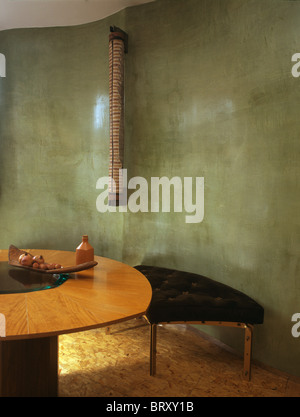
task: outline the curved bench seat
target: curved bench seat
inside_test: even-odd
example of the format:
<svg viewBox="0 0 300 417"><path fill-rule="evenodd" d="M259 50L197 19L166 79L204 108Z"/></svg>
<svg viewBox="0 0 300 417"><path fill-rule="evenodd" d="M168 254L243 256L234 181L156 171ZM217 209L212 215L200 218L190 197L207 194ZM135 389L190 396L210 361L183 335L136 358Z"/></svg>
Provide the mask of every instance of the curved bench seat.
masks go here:
<svg viewBox="0 0 300 417"><path fill-rule="evenodd" d="M198 274L152 266L139 265L134 267L141 272L150 282L152 289L152 299L146 314L147 319L151 325L150 373L154 376L156 368L156 341L157 323L184 323L218 325L245 328L244 376L250 380L252 331L254 324L262 324L264 319L264 309L255 301L247 295L224 284Z"/></svg>

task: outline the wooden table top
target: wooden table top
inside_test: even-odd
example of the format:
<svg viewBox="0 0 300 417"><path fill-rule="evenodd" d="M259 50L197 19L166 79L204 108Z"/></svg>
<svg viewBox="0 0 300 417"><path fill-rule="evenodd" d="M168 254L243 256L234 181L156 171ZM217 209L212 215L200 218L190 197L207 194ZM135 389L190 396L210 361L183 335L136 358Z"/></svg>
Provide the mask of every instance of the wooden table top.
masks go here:
<svg viewBox="0 0 300 417"><path fill-rule="evenodd" d="M106 258L95 256L98 265L92 269L70 274L70 278L64 283L58 287L40 291L12 294L0 294L0 313L5 314L6 324L6 335L5 340L10 340L52 336L107 326L136 317L144 314L151 300L152 292L149 282L140 272L129 266L120 262ZM70 266L75 265L75 252L34 249L23 249L35 255L42 254L48 263L59 263L64 266ZM0 261L8 261L8 250L0 250Z"/></svg>

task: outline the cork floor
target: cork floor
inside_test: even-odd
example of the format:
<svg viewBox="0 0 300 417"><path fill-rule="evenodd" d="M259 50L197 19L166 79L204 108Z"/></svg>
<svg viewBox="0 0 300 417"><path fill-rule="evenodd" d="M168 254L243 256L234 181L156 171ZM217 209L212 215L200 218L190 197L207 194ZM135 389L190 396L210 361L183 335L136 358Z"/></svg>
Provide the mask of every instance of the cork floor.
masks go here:
<svg viewBox="0 0 300 417"><path fill-rule="evenodd" d="M300 397L300 379L271 369L252 364L252 379L249 383L242 378L243 358L209 338L189 326L179 325L159 326L158 331L157 354L157 373L155 377L149 376L149 327L141 318L112 326L110 334L106 334L106 329L99 329L59 336L59 396L64 397Z"/></svg>

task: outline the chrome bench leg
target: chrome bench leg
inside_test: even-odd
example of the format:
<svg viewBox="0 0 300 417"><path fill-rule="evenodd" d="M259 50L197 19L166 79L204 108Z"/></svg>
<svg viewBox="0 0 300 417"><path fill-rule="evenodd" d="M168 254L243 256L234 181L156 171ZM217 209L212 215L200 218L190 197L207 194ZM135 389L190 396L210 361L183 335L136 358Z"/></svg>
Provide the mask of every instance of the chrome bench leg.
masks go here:
<svg viewBox="0 0 300 417"><path fill-rule="evenodd" d="M156 349L157 329L157 325L155 324L151 324L151 329L150 348L150 375L153 376L155 375L156 371Z"/></svg>
<svg viewBox="0 0 300 417"><path fill-rule="evenodd" d="M252 340L253 326L245 324L245 334L244 355L244 377L248 380L250 380L251 376L251 364L252 344Z"/></svg>

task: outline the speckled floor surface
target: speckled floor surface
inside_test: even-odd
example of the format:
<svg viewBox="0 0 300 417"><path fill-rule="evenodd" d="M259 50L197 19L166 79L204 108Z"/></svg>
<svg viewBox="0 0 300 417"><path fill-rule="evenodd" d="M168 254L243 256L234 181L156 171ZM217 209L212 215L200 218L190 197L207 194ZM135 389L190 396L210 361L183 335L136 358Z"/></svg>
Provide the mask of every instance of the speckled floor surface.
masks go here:
<svg viewBox="0 0 300 417"><path fill-rule="evenodd" d="M59 367L59 396L64 397L300 397L300 379L275 371L265 369L255 364L252 365L252 379L249 383L242 378L243 358L217 344L211 339L203 337L188 326L171 325L158 327L157 360L157 373L155 377L149 376L149 326L142 320L133 320L112 326L110 334L106 334L106 328L60 336Z"/></svg>

